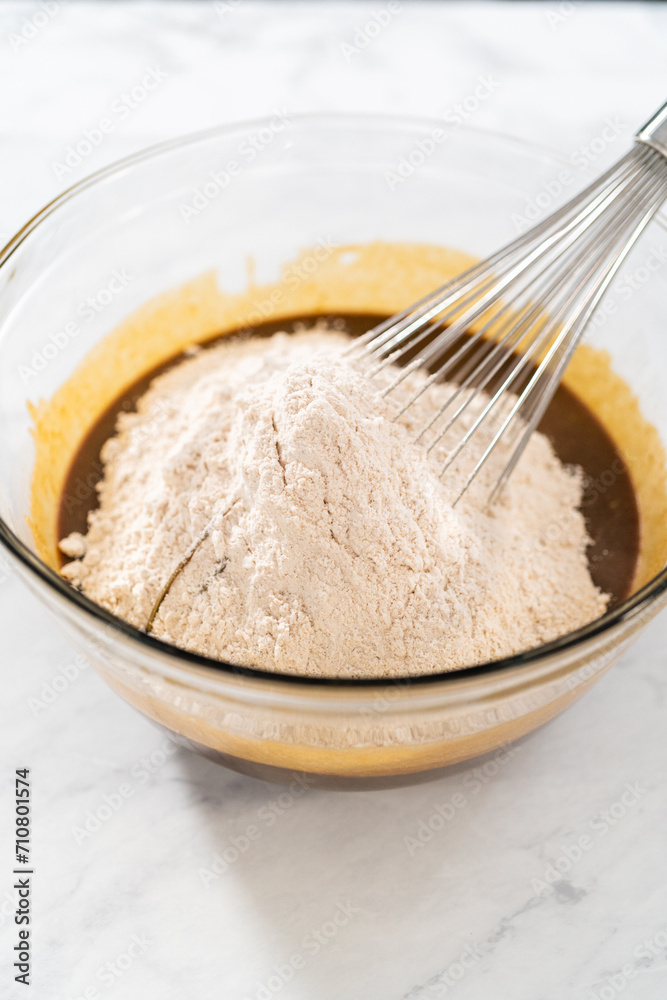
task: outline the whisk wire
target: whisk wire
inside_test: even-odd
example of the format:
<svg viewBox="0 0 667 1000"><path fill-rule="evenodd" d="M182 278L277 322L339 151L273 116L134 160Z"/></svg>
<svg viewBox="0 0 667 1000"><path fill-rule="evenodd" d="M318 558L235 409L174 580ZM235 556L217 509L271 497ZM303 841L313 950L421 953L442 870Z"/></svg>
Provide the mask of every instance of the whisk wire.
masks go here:
<svg viewBox="0 0 667 1000"><path fill-rule="evenodd" d="M538 426L565 370L601 300L627 256L667 196L667 113L663 109L642 129L633 148L597 180L589 184L572 199L498 251L355 340L345 353L363 363L369 378L392 372L379 393L387 398L417 371L423 374L399 405L394 418L401 419L435 381L450 380L456 384L436 413L415 434L418 442L434 429L434 437L425 444L427 453L433 450L472 406L473 417L448 453L441 470L441 476L454 465L483 426L491 428L480 455L473 455L473 464L453 502L458 503L502 440L509 443L508 456L490 492L495 500L517 464L534 429Z"/></svg>
<svg viewBox="0 0 667 1000"><path fill-rule="evenodd" d="M469 295L462 301L459 293L455 300L459 309L473 299L473 304L461 314L416 357L399 371L392 382L382 392L383 397L392 392L415 370L426 366L443 351L444 347L472 328L488 310L502 300L505 290L516 283L536 262L546 257L557 244L560 252L574 244L581 235L619 196L618 189L606 184L602 191L583 209L566 222L562 228L540 242L527 254L517 261L511 260L507 266L499 272L487 275L481 287L477 286L477 294ZM415 318L389 341L379 345L383 351L401 340L408 340L430 313L437 311L437 307L432 306L422 319ZM453 293L441 304L441 308L452 305ZM632 163L623 165L622 174L629 174ZM519 283L517 293L528 289ZM420 334L420 340L429 333L428 329ZM414 339L410 339L408 347L414 346ZM450 310L445 320L449 318L454 310ZM394 362L401 356L393 355ZM534 277L529 279L528 286L532 283ZM508 249L512 249L515 244L510 244Z"/></svg>
<svg viewBox="0 0 667 1000"><path fill-rule="evenodd" d="M657 204L651 206L636 224L621 251L612 255L586 295L579 311L571 314L553 341L541 363L503 421L500 427L467 478L454 503L460 500L502 438L514 417L518 415L528 396L549 369L552 360L557 360L547 384L537 398L535 412L527 425L519 443L505 467L491 495L495 498L516 465L532 432L541 418L552 396L562 374L579 342L586 325L625 258L662 202L662 197ZM556 327L580 292L590 282L590 275L585 275L581 283L572 293L551 322L550 327ZM511 385L511 375L494 397L495 402ZM667 182L663 182L661 188L663 199L667 191ZM451 465L449 455L441 474ZM472 427L476 429L482 424L479 417ZM487 414L493 406L492 402L486 408ZM454 452L461 452L460 442Z"/></svg>
<svg viewBox="0 0 667 1000"><path fill-rule="evenodd" d="M529 360L534 353L532 348L542 328L532 325L540 321L545 322L545 307L551 304L560 290L568 284L576 258L589 251L606 238L616 225L616 217L611 217L600 234L593 230L588 236L588 243L584 240L582 245L571 250L562 273L554 277L547 263L536 277L547 275L548 279L537 292L536 301L528 311L516 314L516 321L505 325L506 332L491 342L487 341L469 360L464 369L458 371L457 381L459 388L444 404L418 436L417 441L441 417L465 388L475 382L475 390L465 401L427 449L429 452L434 447L478 394L508 361L508 350L520 344L525 330L533 326L533 336L528 343L523 344L523 353ZM444 378L456 359L456 355L439 368L435 375ZM460 355L479 338L474 334L456 353ZM420 389L399 412L404 412L424 389ZM521 374L522 366L515 368L515 375ZM537 340L539 346L543 346L544 336Z"/></svg>
<svg viewBox="0 0 667 1000"><path fill-rule="evenodd" d="M411 316L415 324L419 320L427 322L434 317L443 306L446 293L453 297L464 292L467 286L474 290L474 281L477 276L492 269L512 252L522 251L526 245L537 240L557 222L569 215L593 194L602 190L608 183L612 183L619 172L634 166L639 157L643 157L649 151L643 147L638 155L635 147L598 179L587 186L566 204L529 230L501 248L485 260L472 266L454 279L447 282L415 303L379 324L353 342L345 353L355 355L371 342L379 346L388 340L393 330L401 327L404 320ZM433 310L429 317L429 310Z"/></svg>

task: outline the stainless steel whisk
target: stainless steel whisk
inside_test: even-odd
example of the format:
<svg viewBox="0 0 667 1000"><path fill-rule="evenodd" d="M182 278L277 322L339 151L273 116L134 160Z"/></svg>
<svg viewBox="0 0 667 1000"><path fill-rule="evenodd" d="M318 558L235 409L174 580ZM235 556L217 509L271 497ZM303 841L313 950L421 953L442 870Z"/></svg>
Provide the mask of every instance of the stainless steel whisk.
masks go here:
<svg viewBox="0 0 667 1000"><path fill-rule="evenodd" d="M427 370L427 378L402 406L396 419L409 409L433 381L447 379L458 387L432 420L416 436L420 441L431 431L430 452L444 436L484 391L488 397L450 451L441 470L442 476L464 452L468 453L483 426L487 428L484 445L471 455L474 464L454 502L459 501L499 443L514 434L508 460L495 482L490 499L496 496L515 467L533 430L537 427L590 320L623 261L667 197L667 102L636 134L634 147L602 176L558 210L488 258L355 340L346 353L369 364L368 375L372 377L394 363L402 367L380 394L387 397L416 369ZM489 424L494 428L489 442Z"/></svg>

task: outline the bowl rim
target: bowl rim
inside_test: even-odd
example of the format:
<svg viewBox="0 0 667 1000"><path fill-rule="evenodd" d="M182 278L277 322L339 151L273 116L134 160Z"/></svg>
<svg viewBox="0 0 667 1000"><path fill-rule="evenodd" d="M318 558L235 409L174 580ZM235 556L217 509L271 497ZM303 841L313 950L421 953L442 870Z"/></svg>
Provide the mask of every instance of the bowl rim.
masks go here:
<svg viewBox="0 0 667 1000"><path fill-rule="evenodd" d="M109 612L76 589L31 551L0 516L0 541L20 564L38 577L61 597L112 630L158 654L165 655L182 666L193 666L213 674L303 687L384 688L391 683L427 685L448 683L517 669L521 672L555 654L571 651L621 625L638 618L667 590L667 567L614 609L578 629L524 652L454 670L392 678L356 678L312 677L237 665L208 657L174 645L147 633ZM263 127L270 119L264 117L232 122L184 134L144 148L103 167L68 187L34 214L0 250L0 267L5 266L22 242L50 215L80 193L149 160L212 138ZM324 112L291 115L291 123L325 125L330 127L349 126L408 128L425 127L439 128L451 133L467 134L571 167L568 157L545 146L502 133L465 124L450 126L437 118L379 113ZM589 170L580 170L584 180L593 176Z"/></svg>

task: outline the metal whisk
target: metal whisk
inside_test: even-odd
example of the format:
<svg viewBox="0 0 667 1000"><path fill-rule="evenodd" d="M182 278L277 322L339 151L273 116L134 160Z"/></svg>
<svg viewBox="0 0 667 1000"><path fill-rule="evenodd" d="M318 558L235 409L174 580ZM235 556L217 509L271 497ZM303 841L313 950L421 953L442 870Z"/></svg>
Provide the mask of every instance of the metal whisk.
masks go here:
<svg viewBox="0 0 667 1000"><path fill-rule="evenodd" d="M507 460L495 482L490 498L494 499L515 467L533 430L537 427L590 320L624 259L667 197L667 102L636 134L634 147L602 176L557 211L482 262L354 341L347 354L368 363L367 375L373 377L392 364L401 365L381 394L387 397L417 369L427 373L395 416L402 416L435 380L453 381L457 388L417 436L432 450L477 399L474 416L447 455L441 475L464 453L468 454L476 438L484 443L472 456L474 464L454 502L460 500L501 440L514 435Z"/></svg>

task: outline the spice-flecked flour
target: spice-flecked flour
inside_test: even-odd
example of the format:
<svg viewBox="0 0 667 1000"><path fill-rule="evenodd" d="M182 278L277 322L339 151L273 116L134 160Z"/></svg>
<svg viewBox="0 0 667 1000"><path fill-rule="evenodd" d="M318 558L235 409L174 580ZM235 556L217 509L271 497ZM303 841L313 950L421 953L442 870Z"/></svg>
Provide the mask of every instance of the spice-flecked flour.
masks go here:
<svg viewBox="0 0 667 1000"><path fill-rule="evenodd" d="M87 536L71 535L60 546L72 558L62 574L101 606L143 629L167 580L197 540L205 536L166 593L152 624L153 633L170 642L231 663L310 676L391 677L448 670L522 651L577 628L604 612L608 599L592 583L586 561L587 534L581 512L582 472L560 464L545 436L535 432L498 502L487 508L488 487L507 459L507 445L500 446L459 504L452 506L463 471L438 478L445 456L462 433L460 424L429 453L411 441L453 391L447 384L431 384L403 416L392 419L424 377L417 372L382 400L377 385L339 355L348 337L322 327L310 331L227 341L201 351L156 378L139 402L137 412L120 414L116 435L105 443L99 508L90 513ZM466 415L469 424L481 404L477 400Z"/></svg>

